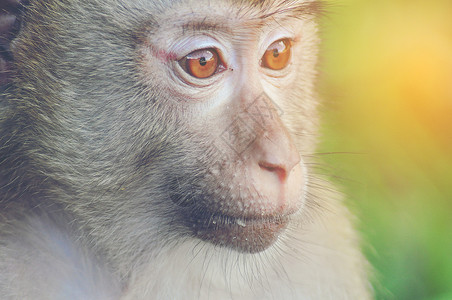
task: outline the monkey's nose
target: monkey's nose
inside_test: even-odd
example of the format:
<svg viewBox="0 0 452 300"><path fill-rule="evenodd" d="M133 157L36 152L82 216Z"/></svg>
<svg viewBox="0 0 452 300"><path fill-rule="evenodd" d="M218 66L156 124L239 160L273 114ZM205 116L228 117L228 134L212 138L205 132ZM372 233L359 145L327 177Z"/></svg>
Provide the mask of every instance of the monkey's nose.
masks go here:
<svg viewBox="0 0 452 300"><path fill-rule="evenodd" d="M252 170L251 176L261 198L257 203L250 203L250 208L258 214L269 215L279 214L284 215L289 214L299 209L303 186L305 180L301 165L301 160L298 154L287 161L267 159L259 161Z"/></svg>
<svg viewBox="0 0 452 300"><path fill-rule="evenodd" d="M289 133L282 129L278 130L280 131L266 132L256 142L257 162L262 172L269 172L277 177L280 184L284 184L291 172L300 162L301 158L293 142L290 137Z"/></svg>
<svg viewBox="0 0 452 300"><path fill-rule="evenodd" d="M282 130L263 135L255 141L254 154L254 160L252 170L252 178L261 195L265 200L259 203L260 207L257 211L265 214L270 213L285 214L290 213L296 210L300 200L302 187L305 180L301 166L301 158L294 144L291 140L288 132Z"/></svg>

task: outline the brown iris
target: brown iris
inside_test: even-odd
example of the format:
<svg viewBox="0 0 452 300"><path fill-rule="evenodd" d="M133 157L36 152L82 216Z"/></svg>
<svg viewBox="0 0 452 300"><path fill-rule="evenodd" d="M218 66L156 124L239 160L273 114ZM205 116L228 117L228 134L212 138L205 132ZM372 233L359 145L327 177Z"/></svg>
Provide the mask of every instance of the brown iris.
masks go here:
<svg viewBox="0 0 452 300"><path fill-rule="evenodd" d="M262 66L274 70L280 70L284 68L288 65L291 55L291 47L292 45L291 40L286 38L276 41L269 46L264 54L262 58Z"/></svg>
<svg viewBox="0 0 452 300"><path fill-rule="evenodd" d="M219 67L220 62L218 52L214 49L203 49L192 52L183 58L180 62L181 65L187 73L194 77L202 79L207 78L211 76L216 73Z"/></svg>

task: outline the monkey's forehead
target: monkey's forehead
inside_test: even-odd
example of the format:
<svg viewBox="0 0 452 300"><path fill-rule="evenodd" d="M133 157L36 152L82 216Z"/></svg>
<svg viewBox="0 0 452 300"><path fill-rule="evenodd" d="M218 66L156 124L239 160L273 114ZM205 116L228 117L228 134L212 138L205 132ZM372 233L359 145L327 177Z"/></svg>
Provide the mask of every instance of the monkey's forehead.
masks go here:
<svg viewBox="0 0 452 300"><path fill-rule="evenodd" d="M315 16L321 13L323 9L323 2L319 0L256 0L182 0L178 1L166 1L165 11L171 11L182 16L192 17L198 13L204 13L224 15L232 19L257 20L264 20L268 18L288 17L303 18L301 17Z"/></svg>

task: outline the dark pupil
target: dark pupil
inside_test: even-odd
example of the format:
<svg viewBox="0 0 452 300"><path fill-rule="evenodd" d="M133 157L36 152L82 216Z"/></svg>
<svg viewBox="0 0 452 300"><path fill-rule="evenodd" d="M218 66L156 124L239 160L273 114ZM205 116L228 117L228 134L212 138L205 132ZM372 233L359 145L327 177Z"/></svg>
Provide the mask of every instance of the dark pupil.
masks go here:
<svg viewBox="0 0 452 300"><path fill-rule="evenodd" d="M276 49L273 50L273 55L274 57L278 57L279 55L279 51Z"/></svg>
<svg viewBox="0 0 452 300"><path fill-rule="evenodd" d="M206 58L205 57L201 57L199 60L199 64L202 66L205 66L207 62L206 63Z"/></svg>

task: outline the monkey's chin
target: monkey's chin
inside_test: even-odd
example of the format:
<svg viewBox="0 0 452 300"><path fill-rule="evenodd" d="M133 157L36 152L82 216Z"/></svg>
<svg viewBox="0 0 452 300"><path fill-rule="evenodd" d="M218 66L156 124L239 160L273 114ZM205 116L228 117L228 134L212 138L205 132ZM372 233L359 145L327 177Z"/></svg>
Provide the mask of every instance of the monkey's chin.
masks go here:
<svg viewBox="0 0 452 300"><path fill-rule="evenodd" d="M223 215L210 215L208 216L198 215L192 219L193 228L197 237L216 245L230 248L243 253L257 253L265 250L275 243L279 236L286 228L289 222L289 216L280 216L260 218L240 218Z"/></svg>

